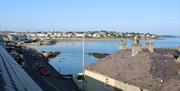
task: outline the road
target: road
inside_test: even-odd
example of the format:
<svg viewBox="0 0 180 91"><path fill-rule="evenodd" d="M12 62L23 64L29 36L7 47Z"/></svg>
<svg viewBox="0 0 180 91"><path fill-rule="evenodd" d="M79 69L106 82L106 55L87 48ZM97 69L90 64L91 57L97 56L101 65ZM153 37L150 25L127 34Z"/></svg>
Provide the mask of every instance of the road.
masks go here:
<svg viewBox="0 0 180 91"><path fill-rule="evenodd" d="M35 51L31 50L29 50L25 49L23 57L24 57L25 65L25 70L36 83L45 91L79 91L77 87L73 81L72 79L63 79L57 71L48 64L47 59L45 59L38 55ZM49 76L44 76L41 74L40 73L36 65L35 64L35 60L32 59L34 58L38 61L39 61L45 65L46 65L47 69L49 70L50 74Z"/></svg>

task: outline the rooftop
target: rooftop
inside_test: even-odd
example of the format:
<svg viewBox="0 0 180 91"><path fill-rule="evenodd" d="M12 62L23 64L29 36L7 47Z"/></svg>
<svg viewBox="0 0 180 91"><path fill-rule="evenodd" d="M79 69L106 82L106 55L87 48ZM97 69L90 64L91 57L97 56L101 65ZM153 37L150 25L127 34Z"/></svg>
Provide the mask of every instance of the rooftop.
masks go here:
<svg viewBox="0 0 180 91"><path fill-rule="evenodd" d="M42 91L42 90L27 74L15 61L7 52L8 51L5 51L0 45L0 91Z"/></svg>
<svg viewBox="0 0 180 91"><path fill-rule="evenodd" d="M154 53L150 53L147 49L143 49L141 53L140 53L135 56L131 56L131 51L130 49L124 50L119 50L113 54L108 56L107 56L99 61L96 62L87 66L86 69L95 72L106 76L123 82L137 86L141 88L143 88L147 89L151 91L179 91L180 89L180 75L176 73L180 70L180 63L176 62L176 59L174 59L173 54L176 50L174 49L165 49L157 48L159 49L154 49Z"/></svg>

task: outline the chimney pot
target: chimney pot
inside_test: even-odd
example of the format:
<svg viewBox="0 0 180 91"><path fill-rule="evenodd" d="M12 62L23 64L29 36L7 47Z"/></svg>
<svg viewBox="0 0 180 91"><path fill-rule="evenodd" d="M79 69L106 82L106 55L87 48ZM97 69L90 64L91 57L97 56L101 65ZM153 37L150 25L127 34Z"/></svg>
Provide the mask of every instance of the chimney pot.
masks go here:
<svg viewBox="0 0 180 91"><path fill-rule="evenodd" d="M147 39L146 47L152 54L154 51L152 40L149 36Z"/></svg>
<svg viewBox="0 0 180 91"><path fill-rule="evenodd" d="M126 44L122 39L119 46L119 49L124 50L126 49Z"/></svg>
<svg viewBox="0 0 180 91"><path fill-rule="evenodd" d="M138 53L142 52L142 48L140 43L139 45L139 40L138 36L134 36L134 42L131 47L132 55L133 56L137 55Z"/></svg>

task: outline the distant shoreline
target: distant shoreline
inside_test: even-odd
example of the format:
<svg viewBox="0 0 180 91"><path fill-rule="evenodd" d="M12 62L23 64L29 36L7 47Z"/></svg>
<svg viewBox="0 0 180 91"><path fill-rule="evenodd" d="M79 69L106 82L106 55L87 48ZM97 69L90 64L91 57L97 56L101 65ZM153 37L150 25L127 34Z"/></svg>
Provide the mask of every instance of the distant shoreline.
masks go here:
<svg viewBox="0 0 180 91"><path fill-rule="evenodd" d="M158 37L163 38L180 38L180 35L158 35Z"/></svg>
<svg viewBox="0 0 180 91"><path fill-rule="evenodd" d="M78 38L65 38L63 39L56 39L56 40L61 42L62 41L82 41L82 38L76 39ZM83 40L120 40L120 38L98 38L100 39L92 38L86 38ZM123 40L127 40L129 39L125 39Z"/></svg>
<svg viewBox="0 0 180 91"><path fill-rule="evenodd" d="M82 41L82 38L64 38L60 39L50 39L42 41L35 42L29 43L23 43L18 45L29 46L36 46L49 45L53 45L59 42L67 42L78 41ZM86 38L83 40L87 41L85 40L89 41L93 40L91 41L95 40L93 41L100 40L120 40L118 41L125 40L129 40L129 38L119 39L121 38ZM159 35L161 36L157 36L159 37L154 39L155 40L163 40L165 38L180 38L180 36L166 35Z"/></svg>
<svg viewBox="0 0 180 91"><path fill-rule="evenodd" d="M18 45L29 46L38 46L47 45L51 45L55 44L59 42L67 42L78 41L82 41L82 38L76 39L78 38L65 38L61 39L57 39L45 40L43 42L37 41L39 42L26 43L22 43ZM104 38L98 39L93 39L87 38L84 40L121 40L117 38L112 38L110 39L111 38L106 38L102 39Z"/></svg>

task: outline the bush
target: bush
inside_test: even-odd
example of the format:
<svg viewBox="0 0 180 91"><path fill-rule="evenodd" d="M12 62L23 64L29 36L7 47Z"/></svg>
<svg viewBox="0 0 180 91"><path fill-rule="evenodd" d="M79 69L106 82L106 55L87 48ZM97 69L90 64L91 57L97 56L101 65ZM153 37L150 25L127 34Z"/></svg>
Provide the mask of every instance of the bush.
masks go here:
<svg viewBox="0 0 180 91"><path fill-rule="evenodd" d="M15 51L16 49L17 53L22 54L24 53L23 49L21 47L17 46L16 48L15 46Z"/></svg>

